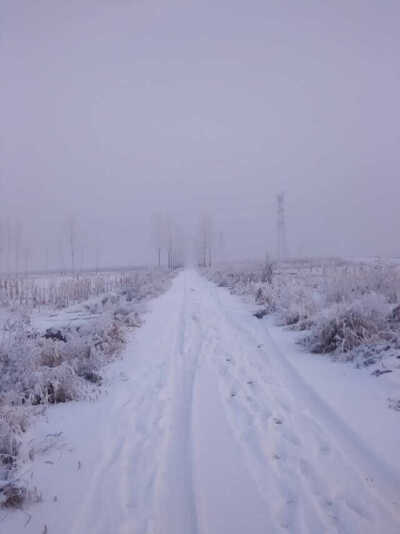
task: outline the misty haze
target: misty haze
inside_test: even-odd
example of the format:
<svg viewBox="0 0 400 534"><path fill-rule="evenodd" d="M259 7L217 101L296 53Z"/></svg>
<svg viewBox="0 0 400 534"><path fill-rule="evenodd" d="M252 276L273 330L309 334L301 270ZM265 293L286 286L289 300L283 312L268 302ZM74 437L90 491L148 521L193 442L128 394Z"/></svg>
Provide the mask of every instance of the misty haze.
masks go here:
<svg viewBox="0 0 400 534"><path fill-rule="evenodd" d="M287 2L274 0L194 2L179 0L2 0L0 7L0 201L0 532L7 534L306 534L337 533L396 534L400 533L400 144L400 3L354 0Z"/></svg>

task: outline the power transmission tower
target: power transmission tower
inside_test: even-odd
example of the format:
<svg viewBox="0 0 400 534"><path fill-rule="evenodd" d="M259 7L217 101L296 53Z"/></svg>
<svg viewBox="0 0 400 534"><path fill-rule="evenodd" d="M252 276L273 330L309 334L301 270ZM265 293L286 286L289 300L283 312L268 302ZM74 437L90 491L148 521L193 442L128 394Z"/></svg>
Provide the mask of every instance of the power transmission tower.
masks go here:
<svg viewBox="0 0 400 534"><path fill-rule="evenodd" d="M278 261L280 261L287 257L286 227L285 216L285 197L284 193L280 193L277 197L278 210L277 211L277 235L278 233L277 253Z"/></svg>

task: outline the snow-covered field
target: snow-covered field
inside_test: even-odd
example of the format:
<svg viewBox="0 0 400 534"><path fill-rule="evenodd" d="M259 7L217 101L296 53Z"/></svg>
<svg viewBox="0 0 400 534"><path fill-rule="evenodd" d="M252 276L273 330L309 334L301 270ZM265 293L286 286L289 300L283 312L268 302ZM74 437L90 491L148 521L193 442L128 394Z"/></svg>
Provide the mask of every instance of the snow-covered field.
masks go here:
<svg viewBox="0 0 400 534"><path fill-rule="evenodd" d="M97 398L102 380L102 370L105 365L118 357L125 343L128 330L140 326L146 302L163 291L168 287L171 276L167 271L142 269L126 273L85 274L75 278L70 276L52 275L48 278L10 279L3 280L1 284L0 355L0 505L7 507L17 507L38 499L39 491L32 487L21 469L21 464L34 455L33 449L24 450L28 442L28 430L37 415L42 415L46 406L74 400Z"/></svg>
<svg viewBox="0 0 400 534"><path fill-rule="evenodd" d="M273 302L276 314L257 319L252 313L266 309L267 300L255 305L248 287L258 285L255 295L260 302L260 288L271 284L241 274L229 287L247 298L245 300L188 269L178 274L167 292L152 301L143 326L129 335L122 356L103 371L104 393L95 401L89 399L52 406L28 430L21 456L26 459L19 472L33 488L37 487L41 497L38 503L15 510L1 511L0 531L16 533L45 532L93 534L127 533L198 534L287 532L294 533L398 533L400 529L400 437L399 412L388 407L388 391L397 387L393 381L399 370L379 376L371 375L369 366L356 367L357 356L350 362L343 362L336 347L336 359L309 352L295 344L306 332L288 331L275 324L277 315L283 323L284 307L278 309L278 297ZM321 314L324 308L322 287L315 281L314 296L319 307L312 313ZM317 314L296 320L312 328ZM300 279L306 276L291 267L287 269ZM218 275L220 285L225 285L226 270ZM317 267L317 280L321 280L322 267ZM368 344L376 339L368 332Z"/></svg>

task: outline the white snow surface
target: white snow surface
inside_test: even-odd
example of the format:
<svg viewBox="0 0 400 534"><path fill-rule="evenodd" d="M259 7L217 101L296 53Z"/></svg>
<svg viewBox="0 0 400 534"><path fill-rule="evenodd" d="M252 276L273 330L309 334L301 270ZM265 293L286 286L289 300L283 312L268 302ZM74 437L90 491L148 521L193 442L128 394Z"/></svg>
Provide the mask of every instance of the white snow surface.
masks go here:
<svg viewBox="0 0 400 534"><path fill-rule="evenodd" d="M349 366L299 352L289 334L252 316L239 298L205 280L197 272L187 269L177 276L168 292L153 301L143 327L131 334L123 358L107 368L107 391L96 402L79 402L51 407L31 431L30 445L35 451L34 460L22 467L24 477L42 492L43 501L22 511L0 511L1 534L119 534L170 534L347 533L400 533L400 412L388 409L377 379Z"/></svg>

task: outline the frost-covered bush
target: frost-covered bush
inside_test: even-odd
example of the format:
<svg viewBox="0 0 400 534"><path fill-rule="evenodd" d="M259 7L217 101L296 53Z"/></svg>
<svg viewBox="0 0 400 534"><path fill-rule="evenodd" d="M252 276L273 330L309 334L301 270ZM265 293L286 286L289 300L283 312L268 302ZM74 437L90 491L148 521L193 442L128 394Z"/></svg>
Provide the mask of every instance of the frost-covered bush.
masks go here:
<svg viewBox="0 0 400 534"><path fill-rule="evenodd" d="M17 456L19 443L17 437L17 436L21 429L17 425L8 419L7 412L1 413L0 424L0 480L5 480L7 471L10 467L14 466Z"/></svg>
<svg viewBox="0 0 400 534"><path fill-rule="evenodd" d="M335 304L320 313L314 320L310 335L305 338L305 344L313 353L329 353L333 352L348 353L360 345L383 336L388 327L388 317L392 308L383 296L373 292L348 303Z"/></svg>
<svg viewBox="0 0 400 534"><path fill-rule="evenodd" d="M317 295L312 289L307 287L304 283L295 279L290 279L286 282L280 281L275 290L275 307L277 311L280 323L284 325L296 327L301 330L307 329L312 323L312 317L318 311L320 303Z"/></svg>
<svg viewBox="0 0 400 534"><path fill-rule="evenodd" d="M261 286L269 285L272 280L273 274L269 269L273 269L272 264L266 267L265 265L249 264L251 265L229 266L222 268L215 268L203 269L203 274L210 280L220 287L226 287L233 293L239 295L249 295L255 298Z"/></svg>
<svg viewBox="0 0 400 534"><path fill-rule="evenodd" d="M398 269L395 265L377 263L375 264L349 264L336 268L331 268L324 271L324 279L321 285L321 290L326 300L327 304L344 302L348 302L361 296L372 293L383 295L388 302L394 304L400 301L400 275Z"/></svg>
<svg viewBox="0 0 400 534"><path fill-rule="evenodd" d="M13 405L28 404L56 403L81 398L84 390L82 381L88 373L97 371L106 363L117 356L124 343L124 330L116 317L108 316L74 329L68 328L62 330L61 337L67 340L49 339L24 327L21 323L0 341L0 363L1 383L0 404L9 403Z"/></svg>
<svg viewBox="0 0 400 534"><path fill-rule="evenodd" d="M257 265L251 265L204 271L207 277L221 287L226 287L234 294L248 297L258 305L263 307L264 314L277 313L280 324L295 326L300 329L308 328L312 316L319 307L319 295L306 278L288 274L286 270L280 272L272 263L267 266L263 264ZM270 270L275 269L272 276Z"/></svg>
<svg viewBox="0 0 400 534"><path fill-rule="evenodd" d="M276 311L275 302L275 296L272 287L268 284L267 286L259 285L256 290L255 295L255 303L263 307L267 314Z"/></svg>
<svg viewBox="0 0 400 534"><path fill-rule="evenodd" d="M28 316L15 313L8 316L0 329L0 406L6 403L14 405L62 402L80 397L83 389L81 381L87 377L92 383L101 366L117 356L124 343L124 328L128 326L140 326L140 319L136 303L156 295L165 290L171 278L170 274L164 271L140 272L133 274L126 283L124 289L119 293L111 293L87 304L82 307L96 317L74 328L70 326L59 331L51 329L43 335L32 329Z"/></svg>
<svg viewBox="0 0 400 534"><path fill-rule="evenodd" d="M11 476L17 464L17 460L23 434L25 433L28 425L28 415L27 410L20 407L4 406L0 406L0 506L4 506L8 507L17 506L22 503L27 494L24 492L24 499L17 499L17 495L22 488L15 484ZM21 497L23 492L20 492Z"/></svg>
<svg viewBox="0 0 400 534"><path fill-rule="evenodd" d="M67 341L46 338L37 332L32 332L30 327L21 323L4 333L0 340L0 501L2 497L6 506L10 506L18 501L16 491L24 489L8 484L9 473L15 469L20 444L27 424L29 413L35 406L62 403L83 398L89 391L89 387L101 383L101 367L108 361L116 357L123 345L124 335L122 327L112 318L100 320L79 329L64 329L62 335ZM7 490L2 491L2 481L7 484Z"/></svg>
<svg viewBox="0 0 400 534"><path fill-rule="evenodd" d="M206 271L208 278L235 294L244 295L262 308L256 315L261 317L270 313L275 313L279 323L300 330L311 330L305 341L306 346L316 352L342 352L348 355L355 347L373 340L386 339L390 335L400 330L400 271L398 266L380 262L370 263L353 263L340 260L329 259L318 261L314 260L294 261L275 266L274 275L271 282L264 282L262 275L263 264L222 267Z"/></svg>

